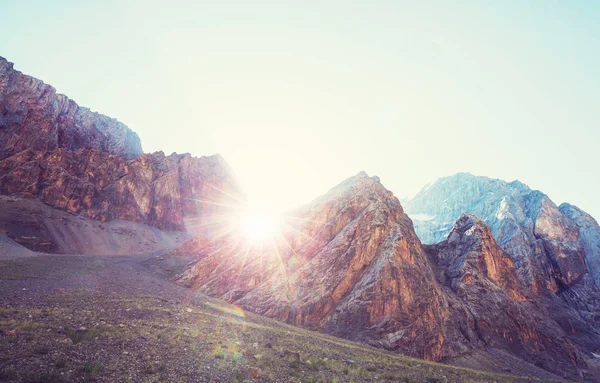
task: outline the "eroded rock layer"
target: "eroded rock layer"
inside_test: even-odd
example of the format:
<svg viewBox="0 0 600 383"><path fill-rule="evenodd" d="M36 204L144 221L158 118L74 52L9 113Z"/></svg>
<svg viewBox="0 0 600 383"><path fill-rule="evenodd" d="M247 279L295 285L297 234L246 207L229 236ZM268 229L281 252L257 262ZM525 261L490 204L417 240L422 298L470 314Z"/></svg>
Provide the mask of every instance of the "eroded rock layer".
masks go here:
<svg viewBox="0 0 600 383"><path fill-rule="evenodd" d="M59 149L49 152L36 151L29 149L0 161L0 194L36 198L49 205L76 214L103 221L119 219L143 223L165 230L185 230L185 218L197 219L196 227L202 226L202 218L210 217L218 203L232 199L225 191L234 188L229 169L220 156L203 157L197 158L191 156L174 154L166 156L161 152L142 155L130 160L108 153L82 149L74 151ZM194 229L194 224L189 228Z"/></svg>

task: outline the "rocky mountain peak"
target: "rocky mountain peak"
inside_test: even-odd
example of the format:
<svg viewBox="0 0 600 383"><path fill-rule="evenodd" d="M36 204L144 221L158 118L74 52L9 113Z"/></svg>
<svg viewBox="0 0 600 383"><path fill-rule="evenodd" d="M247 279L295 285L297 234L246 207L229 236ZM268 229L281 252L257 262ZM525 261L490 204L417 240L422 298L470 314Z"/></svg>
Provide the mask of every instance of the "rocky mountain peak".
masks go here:
<svg viewBox="0 0 600 383"><path fill-rule="evenodd" d="M564 214L564 215L577 223L584 221L589 223L591 225L599 225L595 218L578 207L574 205L567 203L562 203L559 207L560 212Z"/></svg>
<svg viewBox="0 0 600 383"><path fill-rule="evenodd" d="M443 240L446 234L452 230L452 225L465 211L486 222L499 245L510 255L518 270L521 279L535 291L542 292L547 290L556 291L571 284L587 272L585 265L585 255L578 245L578 228L544 193L531 189L520 181L506 182L489 178L462 174L441 179L406 203L405 207L409 215L413 216L417 233L424 243L436 243Z"/></svg>
<svg viewBox="0 0 600 383"><path fill-rule="evenodd" d="M88 149L114 154L130 159L143 154L141 142L137 134L117 120L81 107L64 95L57 93L53 87L33 77L25 75L14 69L13 64L0 56L0 160L29 148L41 151L49 151L61 148L69 150Z"/></svg>
<svg viewBox="0 0 600 383"><path fill-rule="evenodd" d="M522 294L518 291L519 283L516 269L511 259L497 244L494 239L490 227L483 221L468 213L463 213L455 224L453 229L445 241L430 248L441 247L444 251L430 251L431 255L436 253L439 259L435 262L444 269L446 276L450 278L449 283L456 290L461 283L470 281L474 278L488 278L499 286L508 290L514 298L522 299Z"/></svg>
<svg viewBox="0 0 600 383"><path fill-rule="evenodd" d="M527 193L532 191L532 189L526 184L518 180L514 180L514 181L508 183L508 184L510 187L520 191L522 193Z"/></svg>
<svg viewBox="0 0 600 383"><path fill-rule="evenodd" d="M188 253L197 255L196 261L181 277L181 281L211 295L220 297L250 310L300 325L395 350L405 350L411 354L438 361L443 355L443 337L423 329L433 326L442 331L445 307L431 267L408 218L403 212L398 200L382 186L378 178L360 173L335 187L323 196L291 214L294 218L287 223L291 229L283 233L285 240L276 248L264 249L260 252L224 245L214 245L198 240L186 247ZM224 241L229 244L239 243L232 232L232 238ZM425 306L418 304L425 300L431 302ZM248 257L234 256L241 253ZM230 276L227 270L236 272Z"/></svg>
<svg viewBox="0 0 600 383"><path fill-rule="evenodd" d="M364 198L372 200L385 199L388 197L393 197L393 193L385 188L381 183L379 177L375 176L369 176L366 172L362 171L357 174L343 181L323 195L312 202L311 205L315 205L335 200L359 199Z"/></svg>
<svg viewBox="0 0 600 383"><path fill-rule="evenodd" d="M555 322L552 326L559 328L581 347L593 350L600 342L600 332L597 326L600 276L600 228L595 220L584 212L568 204L556 206L548 196L518 181L506 182L485 177L474 177L468 182L458 181L459 176L440 180L405 203L406 212L413 216L417 233L425 243L440 242L426 247L428 254L438 268L438 279L460 296L471 295L482 301L504 300L509 307L517 308L505 299L517 302L536 301L541 312ZM500 288L505 296L496 295L484 297L475 285L490 291ZM489 229L482 227L481 221L485 222ZM520 323L529 321L522 317ZM503 322L496 318L496 325ZM447 240L442 236L448 232ZM451 220L457 220L452 226Z"/></svg>
<svg viewBox="0 0 600 383"><path fill-rule="evenodd" d="M455 223L454 227L449 236L449 239L456 235L462 236L467 235L469 236L475 234L479 237L481 237L486 234L491 232L488 226L483 221L471 214L467 213L463 213L459 219Z"/></svg>

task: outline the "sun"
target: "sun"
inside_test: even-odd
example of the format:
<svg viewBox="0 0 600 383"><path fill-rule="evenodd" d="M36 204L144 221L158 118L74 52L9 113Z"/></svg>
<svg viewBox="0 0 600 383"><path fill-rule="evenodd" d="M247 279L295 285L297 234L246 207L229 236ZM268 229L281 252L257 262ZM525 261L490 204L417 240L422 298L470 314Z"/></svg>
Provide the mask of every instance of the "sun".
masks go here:
<svg viewBox="0 0 600 383"><path fill-rule="evenodd" d="M236 215L236 229L242 236L247 243L251 245L262 245L268 243L273 242L279 234L281 229L281 219L279 215L272 212L267 209L260 209L253 207L246 207Z"/></svg>
<svg viewBox="0 0 600 383"><path fill-rule="evenodd" d="M253 213L244 214L242 224L242 232L246 239L253 243L263 243L272 239L277 232L277 226L275 217L265 213L257 213L253 212Z"/></svg>

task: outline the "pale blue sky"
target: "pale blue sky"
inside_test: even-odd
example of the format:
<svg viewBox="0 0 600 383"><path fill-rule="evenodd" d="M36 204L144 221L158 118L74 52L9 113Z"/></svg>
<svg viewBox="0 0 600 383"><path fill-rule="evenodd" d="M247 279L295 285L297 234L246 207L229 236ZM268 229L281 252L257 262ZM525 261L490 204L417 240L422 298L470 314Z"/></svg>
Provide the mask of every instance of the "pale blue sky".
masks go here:
<svg viewBox="0 0 600 383"><path fill-rule="evenodd" d="M251 200L283 209L307 202L345 178L363 170L376 175L399 197L413 193L429 181L461 171L509 180L518 179L547 193L557 204L568 200L600 218L600 179L598 175L600 134L600 1L378 1L355 4L351 2L181 1L0 1L0 55L15 63L15 68L46 81L81 104L121 120L140 135L145 151L190 152L195 155L221 153L234 169Z"/></svg>

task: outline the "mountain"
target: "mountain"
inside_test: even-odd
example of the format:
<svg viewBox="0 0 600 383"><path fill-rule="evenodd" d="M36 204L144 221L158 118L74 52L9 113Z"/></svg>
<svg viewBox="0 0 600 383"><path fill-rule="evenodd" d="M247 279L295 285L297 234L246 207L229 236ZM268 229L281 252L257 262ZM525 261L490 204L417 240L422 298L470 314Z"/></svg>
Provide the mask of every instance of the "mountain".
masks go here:
<svg viewBox="0 0 600 383"><path fill-rule="evenodd" d="M218 155L196 158L188 154L143 153L138 136L118 121L82 108L44 83L15 71L10 63L0 57L0 254L6 259L17 256L37 264L19 271L21 277L6 283L20 263L6 260L7 275L2 283L17 292L9 297L19 304L28 290L42 292L45 279L28 282L40 267L65 271L53 261L80 265L84 274L66 284L54 276L58 288L83 286L87 278L99 278L93 270L104 263L96 258L93 265L86 265L86 257L53 257L21 248L47 253L117 255L110 273L123 274L116 287L148 294L157 292L154 283L132 286L123 281L136 277L129 274L139 266L161 268L148 260L164 263L163 277L168 274L181 284L263 316L403 354L474 368L554 379L597 380L592 353L599 350L600 294L593 277L600 265L594 255L598 248L598 223L571 204L558 207L543 194L517 182L510 184L463 174L461 179L435 183L410 202L408 211L434 229L433 235L417 222L417 231L397 198L376 178L360 172L310 203L285 215L279 235L263 245L248 241L227 220L245 200L228 164ZM69 311L69 325L81 329L81 310ZM102 295L101 278L93 282L93 294ZM416 233L434 238L423 245ZM143 344L154 330L136 338ZM74 300L90 311L87 300ZM197 293L187 290L185 298Z"/></svg>
<svg viewBox="0 0 600 383"><path fill-rule="evenodd" d="M101 221L126 220L149 225L166 231L203 230L209 228L212 215L218 214L221 205L233 203L241 194L230 168L220 155L196 158L188 154L172 154L167 156L162 152L143 154L138 136L118 121L78 106L75 102L55 92L54 88L13 69L13 65L0 56L0 194L16 197L36 199L48 205L70 213Z"/></svg>
<svg viewBox="0 0 600 383"><path fill-rule="evenodd" d="M190 155L173 154L166 156L161 152L142 155L130 160L108 153L82 149L75 150L57 149L53 151L36 151L28 149L0 161L0 194L38 199L48 205L93 219L104 221L119 219L147 224L163 230L185 230L185 218L207 218L215 209L213 204L230 201L229 193L234 193L235 185L230 169L219 155L197 158Z"/></svg>
<svg viewBox="0 0 600 383"><path fill-rule="evenodd" d="M460 173L453 176L440 179L424 189L413 198L405 203L407 213L414 218L415 228L423 243L437 243L447 235L453 222L464 212L471 213L484 221L491 227L494 237L503 249L508 252L516 265L522 280L536 292L543 292L547 290L558 292L588 274L587 264L597 264L599 256L597 237L592 234L582 236L577 222L564 213L542 192L535 190L518 181L508 183L500 180L474 176L467 173ZM589 224L587 233L593 232L593 225ZM593 279L598 280L597 274Z"/></svg>
<svg viewBox="0 0 600 383"><path fill-rule="evenodd" d="M459 304L465 312L467 325L462 324L461 331L472 343L492 354L501 350L518 356L535 365L557 373L570 371L571 376L581 372L576 368L585 366L583 355L572 341L568 340L567 334L557 321L552 319L544 305L536 300L520 282L514 265L510 257L494 240L490 228L482 221L470 214L463 214L455 224L447 239L435 245L425 246L426 251L436 266L438 280L445 288L445 292Z"/></svg>
<svg viewBox="0 0 600 383"><path fill-rule="evenodd" d="M143 154L140 140L137 134L116 120L81 107L64 95L58 94L54 88L35 78L23 74L13 68L13 64L0 56L0 160L27 149L38 151L51 151L61 148L69 150L86 149L114 154L129 159Z"/></svg>
<svg viewBox="0 0 600 383"><path fill-rule="evenodd" d="M518 181L509 182L463 173L440 179L424 188L415 197L404 204L409 215L414 218L416 232L425 244L441 240L448 231L449 223L466 212L478 217L490 226L494 238L515 264L521 282L547 310L549 314L563 329L570 339L589 352L597 351L600 340L600 292L598 288L600 255L600 226L590 215L569 204L557 206L544 193L532 189Z"/></svg>
<svg viewBox="0 0 600 383"><path fill-rule="evenodd" d="M235 234L215 244L196 241L193 247L176 250L177 254L189 254L194 250L198 251L197 261L180 279L186 284L210 295L222 298L258 313L314 329L323 329L332 334L391 349L410 350L410 354L433 360L441 360L443 335L446 330L447 305L435 281L433 272L408 219L396 198L380 184L378 179L360 173L332 190L312 204L290 214L282 239L273 248L263 249L254 247L246 248L237 239Z"/></svg>
<svg viewBox="0 0 600 383"><path fill-rule="evenodd" d="M289 214L279 239L266 249L247 246L233 232L215 241L196 237L169 255L173 257L192 256L196 258L179 277L179 281L203 293L220 298L251 311L296 325L414 356L436 361L442 360L467 365L477 364L470 355L482 352L487 360L512 358L511 370L534 371L539 368L570 377L581 377L586 367L586 357L561 326L520 280L512 258L495 242L490 227L472 215L461 215L445 240L434 246L422 246L408 217L397 199L375 178L360 172L306 206Z"/></svg>

